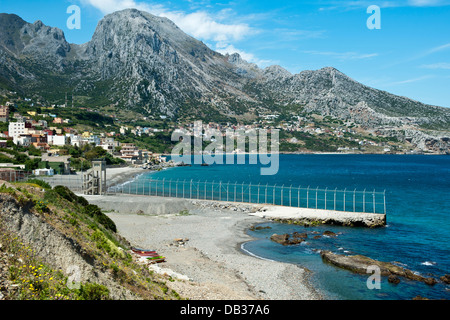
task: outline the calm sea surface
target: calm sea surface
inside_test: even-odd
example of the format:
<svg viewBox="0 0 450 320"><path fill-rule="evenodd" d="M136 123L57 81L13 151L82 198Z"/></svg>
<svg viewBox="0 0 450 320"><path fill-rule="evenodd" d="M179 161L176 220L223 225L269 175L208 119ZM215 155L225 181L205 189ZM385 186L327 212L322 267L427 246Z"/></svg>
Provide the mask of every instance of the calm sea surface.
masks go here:
<svg viewBox="0 0 450 320"><path fill-rule="evenodd" d="M374 229L328 226L312 227L308 228L267 222L263 225L271 228L248 232L257 240L242 245L244 250L263 258L298 264L312 271L311 280L325 295L327 299L411 299L419 295L432 299L450 299L450 286L439 283L433 286L403 279L396 285L388 283L382 276L381 289L368 290L367 283L369 275L359 275L322 263L319 250L328 250L342 254L361 254L377 260L396 263L423 275L438 278L445 274L450 274L450 156L394 155L280 155L280 168L278 174L273 176L260 176L260 166L247 164L243 165L222 165L181 167L144 175L140 178L201 180L260 184L306 186L334 189L349 189L386 191L388 225L384 228ZM336 238L321 237L315 240L311 233L306 242L296 246L285 247L270 241L270 236L275 233L279 234L297 232L315 232L321 234L328 229L338 234Z"/></svg>

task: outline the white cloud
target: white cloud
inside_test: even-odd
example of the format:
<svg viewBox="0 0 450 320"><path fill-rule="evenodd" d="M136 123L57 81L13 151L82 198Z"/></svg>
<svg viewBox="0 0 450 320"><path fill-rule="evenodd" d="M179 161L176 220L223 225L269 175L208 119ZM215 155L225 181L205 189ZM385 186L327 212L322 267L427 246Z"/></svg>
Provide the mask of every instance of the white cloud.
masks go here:
<svg viewBox="0 0 450 320"><path fill-rule="evenodd" d="M257 65L261 68L263 68L275 63L274 61L270 60L262 60L256 57L254 54L243 51L236 48L231 44L221 43L217 43L216 46L215 50L220 53L225 55L226 54L231 54L238 53L241 57L244 60L251 63L255 63Z"/></svg>
<svg viewBox="0 0 450 320"><path fill-rule="evenodd" d="M393 86L394 85L399 85L412 83L429 79L434 78L434 76L432 75L424 75L426 76L416 77L418 78L413 78L401 81L394 82L387 85Z"/></svg>
<svg viewBox="0 0 450 320"><path fill-rule="evenodd" d="M239 53L244 60L256 64L260 67L264 67L269 65L272 61L259 59L253 54L238 49L231 43L242 40L249 36L258 33L255 29L251 28L248 24L240 22L234 23L228 23L226 22L236 20L231 9L224 9L215 14L200 10L190 13L180 11L170 10L162 4L149 4L141 1L129 0L80 0L83 4L94 7L106 15L116 11L132 8L148 12L154 15L167 18L174 22L178 27L195 38L209 43L213 42L216 45L207 45L211 48L222 54L227 54Z"/></svg>
<svg viewBox="0 0 450 320"><path fill-rule="evenodd" d="M445 4L445 1L439 0L408 0L409 4L413 6L436 6L443 5L444 2Z"/></svg>
<svg viewBox="0 0 450 320"><path fill-rule="evenodd" d="M450 49L450 43L448 43L431 49L428 51L427 51L426 55L441 51L443 50Z"/></svg>
<svg viewBox="0 0 450 320"><path fill-rule="evenodd" d="M421 68L430 69L449 69L450 71L450 63L436 63L434 64L422 65Z"/></svg>
<svg viewBox="0 0 450 320"><path fill-rule="evenodd" d="M316 55L321 55L334 57L340 60L351 60L366 59L373 58L378 56L378 53L362 54L363 53L351 52L341 52L321 51L303 51L304 53Z"/></svg>
<svg viewBox="0 0 450 320"><path fill-rule="evenodd" d="M103 14L107 14L129 8L133 8L151 13L157 16L165 17L171 20L185 32L200 40L227 41L236 41L241 40L246 36L255 32L245 23L232 23L228 24L217 21L223 19L223 12L219 13L216 17L209 13L204 11L198 11L191 13L187 13L179 11L172 11L168 9L163 5L159 4L150 4L133 0L81 0L83 4L92 6L100 10Z"/></svg>
<svg viewBox="0 0 450 320"><path fill-rule="evenodd" d="M376 3L372 0L348 0L344 1L340 0L326 0L318 3L321 7L320 6L319 11L331 10L359 10L362 8L366 8L371 5L376 4L381 8L413 7L440 6L446 6L450 5L450 0L391 0L379 1Z"/></svg>

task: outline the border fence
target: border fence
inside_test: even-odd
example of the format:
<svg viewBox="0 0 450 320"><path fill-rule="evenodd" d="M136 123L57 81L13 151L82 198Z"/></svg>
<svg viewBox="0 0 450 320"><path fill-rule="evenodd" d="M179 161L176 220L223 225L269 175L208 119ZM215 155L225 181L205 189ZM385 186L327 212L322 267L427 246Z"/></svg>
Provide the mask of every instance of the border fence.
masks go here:
<svg viewBox="0 0 450 320"><path fill-rule="evenodd" d="M0 168L0 180L1 180L9 182L16 182L23 181L27 180L29 175L31 173L23 170L11 170Z"/></svg>
<svg viewBox="0 0 450 320"><path fill-rule="evenodd" d="M208 200L272 205L349 212L378 213L386 214L386 192L377 192L373 190L345 190L316 188L288 185L250 184L236 182L210 181L151 179L137 179L124 184L108 188L108 193L141 195L202 200Z"/></svg>
<svg viewBox="0 0 450 320"><path fill-rule="evenodd" d="M206 200L261 204L345 212L373 213L386 214L386 191L347 189L341 190L306 186L257 184L236 182L160 179L148 179L138 178L123 184L107 187L107 194L122 194L179 198L198 200ZM57 175L52 177L36 176L35 178L44 180L53 186L60 185L65 186L76 192L83 192L83 177L78 175ZM27 180L28 174L23 171L19 173L9 173L1 178L8 181L19 181Z"/></svg>

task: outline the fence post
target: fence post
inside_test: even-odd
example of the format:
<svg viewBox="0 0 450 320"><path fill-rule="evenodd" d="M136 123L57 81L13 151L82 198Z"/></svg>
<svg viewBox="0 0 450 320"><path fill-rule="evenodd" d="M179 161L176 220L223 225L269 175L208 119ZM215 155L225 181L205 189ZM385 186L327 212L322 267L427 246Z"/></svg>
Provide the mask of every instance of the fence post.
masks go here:
<svg viewBox="0 0 450 320"><path fill-rule="evenodd" d="M191 179L190 182L190 195L189 199L192 199L192 187L193 179Z"/></svg>
<svg viewBox="0 0 450 320"><path fill-rule="evenodd" d="M325 210L327 210L327 188L329 187L326 187L325 192Z"/></svg>
<svg viewBox="0 0 450 320"><path fill-rule="evenodd" d="M273 188L273 205L275 205L275 197L276 183Z"/></svg>
<svg viewBox="0 0 450 320"><path fill-rule="evenodd" d="M206 188L207 184L207 179L204 183L204 200L206 200L207 196L206 197L207 193L207 186Z"/></svg>
<svg viewBox="0 0 450 320"><path fill-rule="evenodd" d="M373 213L376 213L376 199L375 194L375 190L374 188L373 195Z"/></svg>
<svg viewBox="0 0 450 320"><path fill-rule="evenodd" d="M281 188L281 206L283 206L284 191L284 183Z"/></svg>
<svg viewBox="0 0 450 320"><path fill-rule="evenodd" d="M220 181L219 184L219 201L221 201L221 193L222 185L222 181Z"/></svg>
<svg viewBox="0 0 450 320"><path fill-rule="evenodd" d="M335 188L334 195L334 211L336 211L336 198L337 188Z"/></svg>
<svg viewBox="0 0 450 320"><path fill-rule="evenodd" d="M363 212L365 213L366 212L365 209L365 195L366 189L364 189L363 196Z"/></svg>
<svg viewBox="0 0 450 320"><path fill-rule="evenodd" d="M291 193L292 189L292 185L290 186L289 195L289 205L291 208L292 200L291 202L292 198L292 191Z"/></svg>
<svg viewBox="0 0 450 320"><path fill-rule="evenodd" d="M212 181L211 192L211 200L214 200L214 180Z"/></svg>
<svg viewBox="0 0 450 320"><path fill-rule="evenodd" d="M268 187L268 183L266 183L265 192L265 197L264 204L267 204L267 195Z"/></svg>
<svg viewBox="0 0 450 320"><path fill-rule="evenodd" d="M307 208L309 208L309 190L310 186L308 186L307 191Z"/></svg>
<svg viewBox="0 0 450 320"><path fill-rule="evenodd" d="M227 203L229 200L229 182L228 180L227 187Z"/></svg>
<svg viewBox="0 0 450 320"><path fill-rule="evenodd" d="M356 212L356 188L355 188L353 196L353 211Z"/></svg>
<svg viewBox="0 0 450 320"><path fill-rule="evenodd" d="M197 186L197 200L199 200L199 193L200 185L200 181L198 181Z"/></svg>
<svg viewBox="0 0 450 320"><path fill-rule="evenodd" d="M300 209L300 194L301 184L298 188L298 206Z"/></svg>
<svg viewBox="0 0 450 320"><path fill-rule="evenodd" d="M258 187L257 198L257 202L259 205L260 201L260 183L258 183Z"/></svg>
<svg viewBox="0 0 450 320"><path fill-rule="evenodd" d="M251 183L250 181L249 188L249 203L252 203L251 198Z"/></svg>
<svg viewBox="0 0 450 320"><path fill-rule="evenodd" d="M236 193L237 185L237 181L235 181L234 190L234 202L236 202Z"/></svg>
<svg viewBox="0 0 450 320"><path fill-rule="evenodd" d="M318 186L316 189L316 209L319 207L317 206L318 204Z"/></svg>
<svg viewBox="0 0 450 320"><path fill-rule="evenodd" d="M345 213L346 209L346 187L344 190L344 210L343 210Z"/></svg>

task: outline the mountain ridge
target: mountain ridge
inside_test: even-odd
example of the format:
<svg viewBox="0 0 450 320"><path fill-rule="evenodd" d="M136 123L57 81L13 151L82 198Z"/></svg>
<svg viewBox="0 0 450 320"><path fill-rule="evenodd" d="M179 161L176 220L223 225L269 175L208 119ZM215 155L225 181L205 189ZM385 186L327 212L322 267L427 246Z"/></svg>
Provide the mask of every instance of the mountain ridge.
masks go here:
<svg viewBox="0 0 450 320"><path fill-rule="evenodd" d="M0 84L10 89L38 94L48 101L62 101L66 92L72 92L76 95L89 97L85 103L92 105L111 104L135 110L145 115L160 114L175 118L190 116L206 117L215 113L231 118L240 118L246 114L258 115L292 109L296 112L308 112L337 118L369 127L411 125L450 130L450 109L426 104L361 84L333 67L325 67L318 70L306 70L294 75L280 66L274 65L263 69L242 59L239 54L224 55L210 49L202 42L186 34L170 20L134 9L126 9L105 16L99 22L90 42L79 45L68 43L61 29L49 27L38 21L33 24L26 22L16 15L0 14L0 55Z"/></svg>

